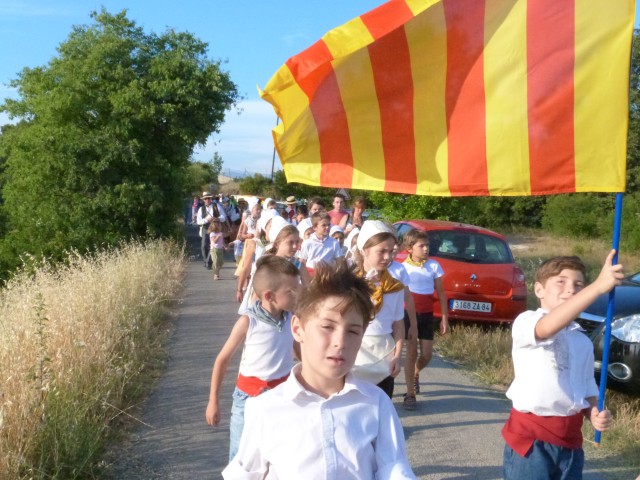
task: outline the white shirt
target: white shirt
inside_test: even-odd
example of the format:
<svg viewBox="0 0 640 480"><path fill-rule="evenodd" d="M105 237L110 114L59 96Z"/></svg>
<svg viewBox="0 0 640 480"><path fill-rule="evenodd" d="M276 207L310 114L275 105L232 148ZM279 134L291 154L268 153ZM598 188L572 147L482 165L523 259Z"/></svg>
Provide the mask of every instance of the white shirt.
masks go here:
<svg viewBox="0 0 640 480"><path fill-rule="evenodd" d="M317 236L314 231L309 238L303 241L299 254L299 257L306 260L305 265L310 268L314 268L319 262L331 263L334 259L342 256L342 251L338 241L328 235L321 241Z"/></svg>
<svg viewBox="0 0 640 480"><path fill-rule="evenodd" d="M598 396L598 388L594 378L594 359L592 342L581 332L581 328L575 321L549 339L535 340L535 325L547 312L542 309L524 312L517 317L512 328L513 345L512 350L515 377L506 395L512 400L514 409L523 412L529 412L541 416L568 416L578 413L589 405L585 398Z"/></svg>
<svg viewBox="0 0 640 480"><path fill-rule="evenodd" d="M409 287L410 278L402 263L393 260L387 268L387 270L391 275L393 277L404 285Z"/></svg>
<svg viewBox="0 0 640 480"><path fill-rule="evenodd" d="M410 279L409 287L411 292L416 294L427 295L433 294L435 289L435 279L443 276L444 272L438 262L429 258L422 267L411 265L405 262L401 264L408 274Z"/></svg>
<svg viewBox="0 0 640 480"><path fill-rule="evenodd" d="M285 383L259 396L248 399L245 408L245 423L238 453L222 473L224 479L314 480L387 479L392 480L415 479L406 455L403 430L392 402L377 386L358 380L347 375L344 388L327 399L305 390L296 377L302 367L298 363Z"/></svg>
<svg viewBox="0 0 640 480"><path fill-rule="evenodd" d="M266 381L282 378L290 372L294 364L293 347L294 341L291 329L291 314L285 311L284 320L281 330L274 326L258 320L249 315L249 325L245 340L239 371L243 376L259 378Z"/></svg>
<svg viewBox="0 0 640 480"><path fill-rule="evenodd" d="M369 324L364 335L383 335L392 334L392 327L393 323L404 319L404 289L396 292L384 294L383 297L382 307Z"/></svg>
<svg viewBox="0 0 640 480"><path fill-rule="evenodd" d="M211 215L215 217L214 213L213 204L216 203L217 208L219 215L217 218L219 218L221 222L225 222L226 218L223 207L213 200L208 206L204 206L204 208L198 208L196 222L199 225L204 225L210 223L203 218L202 213L204 209L207 215Z"/></svg>

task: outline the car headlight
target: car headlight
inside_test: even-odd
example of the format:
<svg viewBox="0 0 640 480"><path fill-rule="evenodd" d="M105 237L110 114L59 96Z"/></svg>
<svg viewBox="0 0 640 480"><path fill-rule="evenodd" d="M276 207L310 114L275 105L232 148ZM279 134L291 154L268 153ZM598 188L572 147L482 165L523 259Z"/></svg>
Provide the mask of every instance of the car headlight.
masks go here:
<svg viewBox="0 0 640 480"><path fill-rule="evenodd" d="M612 335L621 340L627 342L640 342L640 314L635 314L629 316L623 317L616 320L612 323Z"/></svg>

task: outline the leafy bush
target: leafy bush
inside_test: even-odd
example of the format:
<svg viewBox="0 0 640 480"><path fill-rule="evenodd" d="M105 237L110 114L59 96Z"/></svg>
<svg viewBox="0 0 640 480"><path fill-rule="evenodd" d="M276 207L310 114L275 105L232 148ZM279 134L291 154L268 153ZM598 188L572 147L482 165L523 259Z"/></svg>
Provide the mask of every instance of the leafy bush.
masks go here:
<svg viewBox="0 0 640 480"><path fill-rule="evenodd" d="M543 228L554 235L565 236L576 239L596 238L611 243L614 225L615 203L613 195L595 194L573 194L555 196L548 199L544 212L542 224ZM640 250L640 193L625 194L623 198L623 213L621 229L621 250L628 250L634 252Z"/></svg>
<svg viewBox="0 0 640 480"><path fill-rule="evenodd" d="M0 256L5 268L11 269L20 264L19 254L25 253L59 261L70 248L85 252L133 238L143 238L170 234L184 206L189 158L196 145L202 145L224 120L224 114L238 99L237 89L219 63L207 58L207 45L189 33L170 30L162 34L147 34L123 13L111 14L104 10L92 13L93 25L74 27L67 40L58 47L58 54L46 66L23 69L11 84L20 98L5 100L0 109L19 122L3 127L0 137L0 158L3 162L2 195L6 232L0 244Z"/></svg>

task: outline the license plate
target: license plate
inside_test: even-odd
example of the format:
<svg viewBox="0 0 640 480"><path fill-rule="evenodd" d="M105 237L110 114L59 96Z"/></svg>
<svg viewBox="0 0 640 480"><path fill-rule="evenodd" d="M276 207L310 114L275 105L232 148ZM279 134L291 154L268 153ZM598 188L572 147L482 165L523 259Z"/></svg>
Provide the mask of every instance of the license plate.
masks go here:
<svg viewBox="0 0 640 480"><path fill-rule="evenodd" d="M490 313L492 308L492 304L488 302L467 301L463 300L450 300L450 309L455 310L462 310L469 311Z"/></svg>

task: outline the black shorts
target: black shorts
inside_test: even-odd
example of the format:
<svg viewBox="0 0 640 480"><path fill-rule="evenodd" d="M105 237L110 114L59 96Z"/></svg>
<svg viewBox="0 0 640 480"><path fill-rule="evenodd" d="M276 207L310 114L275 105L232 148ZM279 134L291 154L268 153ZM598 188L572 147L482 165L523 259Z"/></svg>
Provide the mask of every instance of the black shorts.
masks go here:
<svg viewBox="0 0 640 480"><path fill-rule="evenodd" d="M427 312L425 313L416 313L417 320L418 334L418 339L423 340L434 340L434 319L433 312ZM407 340L410 323L409 316L405 310L404 320L405 328L405 338Z"/></svg>

